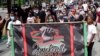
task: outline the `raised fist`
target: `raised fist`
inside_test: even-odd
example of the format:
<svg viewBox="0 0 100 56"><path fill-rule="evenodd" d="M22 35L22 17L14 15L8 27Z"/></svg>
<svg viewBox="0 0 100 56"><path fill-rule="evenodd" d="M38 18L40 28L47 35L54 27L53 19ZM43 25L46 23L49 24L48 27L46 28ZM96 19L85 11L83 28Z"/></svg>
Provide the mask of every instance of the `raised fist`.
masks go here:
<svg viewBox="0 0 100 56"><path fill-rule="evenodd" d="M44 41L46 41L53 40L54 36L53 38L54 34L54 29L50 27L46 27L44 26L40 28L41 34L43 35L41 35Z"/></svg>

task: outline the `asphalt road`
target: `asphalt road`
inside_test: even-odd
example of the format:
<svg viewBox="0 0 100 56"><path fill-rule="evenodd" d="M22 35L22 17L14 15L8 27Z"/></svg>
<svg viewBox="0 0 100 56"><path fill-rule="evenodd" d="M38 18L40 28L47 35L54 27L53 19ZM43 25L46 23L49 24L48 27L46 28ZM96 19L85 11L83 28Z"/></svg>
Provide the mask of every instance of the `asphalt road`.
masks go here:
<svg viewBox="0 0 100 56"><path fill-rule="evenodd" d="M7 48L6 43L6 41L2 41L4 42L0 43L0 56L11 56L12 52L11 53L11 48Z"/></svg>
<svg viewBox="0 0 100 56"><path fill-rule="evenodd" d="M12 54L11 48L7 48L6 43L6 41L2 41L4 42L0 43L0 56L11 56ZM98 38L97 37L92 51L92 56L100 56L100 42L98 42Z"/></svg>
<svg viewBox="0 0 100 56"><path fill-rule="evenodd" d="M100 56L100 42L98 42L98 38L96 36L96 40L94 44L92 52L92 56Z"/></svg>

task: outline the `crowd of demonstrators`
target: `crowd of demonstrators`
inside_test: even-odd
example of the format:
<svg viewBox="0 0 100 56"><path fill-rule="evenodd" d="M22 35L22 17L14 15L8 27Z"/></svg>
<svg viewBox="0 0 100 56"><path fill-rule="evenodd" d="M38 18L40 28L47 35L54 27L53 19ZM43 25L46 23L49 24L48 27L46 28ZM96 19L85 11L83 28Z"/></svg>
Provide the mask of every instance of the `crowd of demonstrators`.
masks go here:
<svg viewBox="0 0 100 56"><path fill-rule="evenodd" d="M82 1L80 0L79 3L78 1L76 5L74 2L70 4L66 4L63 2L51 3L53 4L42 3L42 6L36 7L35 6L33 7L29 6L31 7L24 8L24 7L22 8L18 6L12 7L12 11L10 15L7 15L7 17L5 17L6 21L6 27L8 39L7 44L8 47L11 45L9 44L11 40L11 34L8 32L10 32L10 28L11 24L15 24L28 23L28 24L33 23L45 23L60 22L60 23L67 22L71 22L75 21L73 22L79 21L83 21L87 20L89 28L87 29L90 31L94 29L95 32L90 33L92 34L88 33L92 36L89 36L89 40L90 42L88 42L90 46L92 43L91 43L93 39L92 35L93 33L93 37L96 33L96 31L92 21L96 22L97 24L98 36L100 39L100 8L99 4L92 2ZM2 31L5 21L5 19L4 21L0 15L0 40L1 38ZM93 27L93 29L89 29L92 27ZM91 38L91 41L90 40ZM91 48L92 50L92 47Z"/></svg>
<svg viewBox="0 0 100 56"><path fill-rule="evenodd" d="M19 18L16 12L15 15L13 12L12 14L11 12L10 17L7 27L7 38L8 36L7 47L11 46L10 45L11 37L10 31L12 30L11 27L12 24L21 24L21 21L19 21Z"/></svg>
<svg viewBox="0 0 100 56"><path fill-rule="evenodd" d="M68 5L63 2L59 2L50 4L48 4L44 2L43 1L42 6L34 7L36 6L32 7L31 6L29 7L24 8L23 6L23 8L16 6L12 8L12 12L17 13L20 21L23 23L43 23L47 22L45 23L56 22L63 22L76 21L80 21L85 20L87 15L90 14L94 15L93 16L93 19L96 20L96 9L98 8L96 3L90 3L85 1L81 2L83 1L79 1L77 4L73 3L72 3Z"/></svg>

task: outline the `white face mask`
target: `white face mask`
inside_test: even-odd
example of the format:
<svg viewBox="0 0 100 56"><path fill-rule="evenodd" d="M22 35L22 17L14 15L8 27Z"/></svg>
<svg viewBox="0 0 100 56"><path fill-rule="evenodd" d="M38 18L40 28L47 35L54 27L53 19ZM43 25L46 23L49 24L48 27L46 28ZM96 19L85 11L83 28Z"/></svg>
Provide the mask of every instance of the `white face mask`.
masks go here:
<svg viewBox="0 0 100 56"><path fill-rule="evenodd" d="M63 16L62 12L61 14L60 12L59 16Z"/></svg>
<svg viewBox="0 0 100 56"><path fill-rule="evenodd" d="M46 12L46 15L48 15L48 12Z"/></svg>
<svg viewBox="0 0 100 56"><path fill-rule="evenodd" d="M35 13L38 13L40 11L38 10L34 10Z"/></svg>
<svg viewBox="0 0 100 56"><path fill-rule="evenodd" d="M64 20L59 20L61 24L62 22L63 24Z"/></svg>
<svg viewBox="0 0 100 56"><path fill-rule="evenodd" d="M15 19L14 16L12 16L9 18L13 21Z"/></svg>

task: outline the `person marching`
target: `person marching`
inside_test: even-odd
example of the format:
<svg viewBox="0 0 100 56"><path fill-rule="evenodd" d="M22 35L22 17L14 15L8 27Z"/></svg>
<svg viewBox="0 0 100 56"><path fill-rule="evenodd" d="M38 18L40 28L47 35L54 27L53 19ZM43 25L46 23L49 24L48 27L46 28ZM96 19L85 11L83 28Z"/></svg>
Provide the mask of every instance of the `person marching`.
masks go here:
<svg viewBox="0 0 100 56"><path fill-rule="evenodd" d="M87 40L88 44L87 42L88 54L88 56L92 56L92 47L93 49L95 35L97 34L97 30L95 25L93 23L93 17L90 15L88 15L87 18L87 23L88 29L87 27L88 31Z"/></svg>

